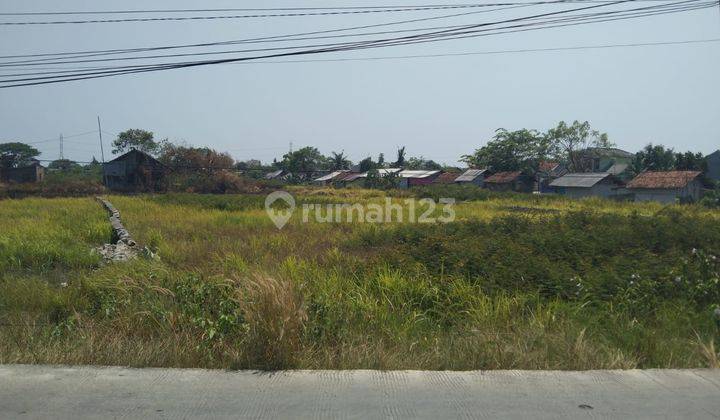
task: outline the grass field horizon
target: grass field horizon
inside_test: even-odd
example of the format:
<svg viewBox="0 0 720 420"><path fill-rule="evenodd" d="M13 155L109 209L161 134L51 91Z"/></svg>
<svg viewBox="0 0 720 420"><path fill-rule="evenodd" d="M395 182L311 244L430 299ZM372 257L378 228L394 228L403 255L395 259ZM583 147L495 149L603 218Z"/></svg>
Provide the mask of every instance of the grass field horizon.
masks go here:
<svg viewBox="0 0 720 420"><path fill-rule="evenodd" d="M104 209L92 198L0 200L0 363L39 363L247 369L573 369L720 367L717 344L720 333L713 312L720 303L720 211L697 206L621 203L597 199L572 201L557 197L490 193L464 188L424 189L407 192L319 188L292 188L297 203L382 203L387 196L398 202L412 197L456 197L456 221L444 224L383 223L302 223L297 214L279 231L264 211L265 195L214 195L174 194L106 197L120 210L124 224L139 243L158 253L159 259L139 258L130 262L106 264L90 250L110 241L111 232Z"/></svg>

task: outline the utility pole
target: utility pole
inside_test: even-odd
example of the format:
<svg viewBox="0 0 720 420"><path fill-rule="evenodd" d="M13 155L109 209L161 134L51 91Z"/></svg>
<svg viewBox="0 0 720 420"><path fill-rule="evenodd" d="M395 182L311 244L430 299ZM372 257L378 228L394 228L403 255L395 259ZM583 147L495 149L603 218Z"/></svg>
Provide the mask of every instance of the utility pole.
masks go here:
<svg viewBox="0 0 720 420"><path fill-rule="evenodd" d="M105 163L104 156L104 152L102 134L100 118L98 115L97 120L98 126L99 142L100 140L101 157L102 163Z"/></svg>
<svg viewBox="0 0 720 420"><path fill-rule="evenodd" d="M292 153L293 151L293 144L292 140L289 144L289 152Z"/></svg>
<svg viewBox="0 0 720 420"><path fill-rule="evenodd" d="M62 160L64 159L63 150L63 136L64 135L60 134L59 141L60 144L59 159Z"/></svg>

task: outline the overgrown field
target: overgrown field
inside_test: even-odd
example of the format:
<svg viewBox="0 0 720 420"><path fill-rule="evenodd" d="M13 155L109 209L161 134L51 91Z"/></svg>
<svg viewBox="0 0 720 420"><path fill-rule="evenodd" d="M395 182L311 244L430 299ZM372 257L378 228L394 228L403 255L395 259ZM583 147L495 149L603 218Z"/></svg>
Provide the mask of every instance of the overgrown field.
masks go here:
<svg viewBox="0 0 720 420"><path fill-rule="evenodd" d="M718 366L719 321L712 315L720 300L720 211L694 206L670 206L493 194L446 188L415 192L424 197L457 196L457 221L445 224L381 223L302 223L298 215L279 231L264 213L264 196L218 195L109 196L136 240L159 254L159 259L142 258L126 263L104 265L91 249L108 241L111 235L105 211L91 198L0 200L0 363L52 363L225 368L530 369L580 369ZM296 189L300 203L378 203L384 201L384 192L358 190Z"/></svg>

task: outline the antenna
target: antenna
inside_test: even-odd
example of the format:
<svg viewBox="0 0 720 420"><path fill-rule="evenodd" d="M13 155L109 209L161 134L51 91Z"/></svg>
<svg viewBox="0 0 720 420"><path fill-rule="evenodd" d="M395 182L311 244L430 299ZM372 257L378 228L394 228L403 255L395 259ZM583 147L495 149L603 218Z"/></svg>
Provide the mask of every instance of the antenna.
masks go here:
<svg viewBox="0 0 720 420"><path fill-rule="evenodd" d="M60 144L59 159L62 160L64 159L63 150L63 136L64 135L60 134L59 141Z"/></svg>

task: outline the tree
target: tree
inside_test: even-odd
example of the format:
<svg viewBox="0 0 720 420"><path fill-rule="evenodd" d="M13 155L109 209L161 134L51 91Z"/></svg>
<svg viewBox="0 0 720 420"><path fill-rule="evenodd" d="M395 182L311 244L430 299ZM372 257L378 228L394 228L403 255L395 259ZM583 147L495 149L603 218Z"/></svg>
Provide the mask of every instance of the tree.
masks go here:
<svg viewBox="0 0 720 420"><path fill-rule="evenodd" d="M384 153L380 153L378 157L378 162L377 160L378 167L384 167L385 163L385 160Z"/></svg>
<svg viewBox="0 0 720 420"><path fill-rule="evenodd" d="M0 143L0 167L9 168L17 167L29 164L31 160L40 155L40 152L35 148L26 144L18 142Z"/></svg>
<svg viewBox="0 0 720 420"><path fill-rule="evenodd" d="M347 169L351 166L351 162L347 158L344 152L337 153L333 151L331 156L329 160L330 162L330 169L335 170L343 170Z"/></svg>
<svg viewBox="0 0 720 420"><path fill-rule="evenodd" d="M598 147L603 148L614 147L614 145L609 139L606 133L600 133L599 131L591 129L589 122L586 121L582 123L576 120L570 125L561 120L555 128L550 129L545 135L548 151L557 155L557 157L567 161L570 172L579 172L584 170L583 165L583 152L590 147Z"/></svg>
<svg viewBox="0 0 720 420"><path fill-rule="evenodd" d="M310 176L312 172L324 169L329 166L328 159L319 152L317 148L311 147L305 147L296 151L285 154L282 161L278 163L279 167L291 173L300 179L304 179Z"/></svg>
<svg viewBox="0 0 720 420"><path fill-rule="evenodd" d="M437 163L432 160L427 160L422 157L412 157L408 159L405 165L405 169L414 170L438 170L442 169L442 165Z"/></svg>
<svg viewBox="0 0 720 420"><path fill-rule="evenodd" d="M532 173L536 170L540 160L545 159L549 153L546 139L535 130L522 129L515 131L511 131L501 128L496 131L495 136L484 146L478 149L471 155L465 155L460 159L471 167L480 168L489 168L495 171L524 171Z"/></svg>
<svg viewBox="0 0 720 420"><path fill-rule="evenodd" d="M359 171L362 172L367 172L373 170L377 168L377 164L373 161L371 157L367 157L359 162Z"/></svg>
<svg viewBox="0 0 720 420"><path fill-rule="evenodd" d="M154 133L152 132L140 129L129 129L119 134L112 144L113 148L112 153L117 154L124 153L131 150L138 150L153 155L159 152L162 147L162 142L159 143L154 140Z"/></svg>
<svg viewBox="0 0 720 420"><path fill-rule="evenodd" d="M684 170L707 171L707 161L702 153L693 153L689 151L684 153L676 153L675 158L675 168L678 170Z"/></svg>
<svg viewBox="0 0 720 420"><path fill-rule="evenodd" d="M397 159L393 165L394 167L399 168L404 168L405 164L406 149L404 145L402 148L398 149L397 154Z"/></svg>
<svg viewBox="0 0 720 420"><path fill-rule="evenodd" d="M228 169L233 167L235 163L232 157L227 153L222 153L206 147L199 148L186 145L178 145L167 142L162 145L162 150L159 156L159 160L166 165L171 167L178 172L210 172L222 169Z"/></svg>
<svg viewBox="0 0 720 420"><path fill-rule="evenodd" d="M80 168L80 165L73 161L68 159L59 159L55 160L48 164L48 169L51 169L63 171L68 171L74 169Z"/></svg>
<svg viewBox="0 0 720 420"><path fill-rule="evenodd" d="M631 165L633 172L638 173L642 172L646 170L661 171L674 170L676 165L675 154L672 148L666 148L662 145L654 145L650 143L637 153L633 159Z"/></svg>

